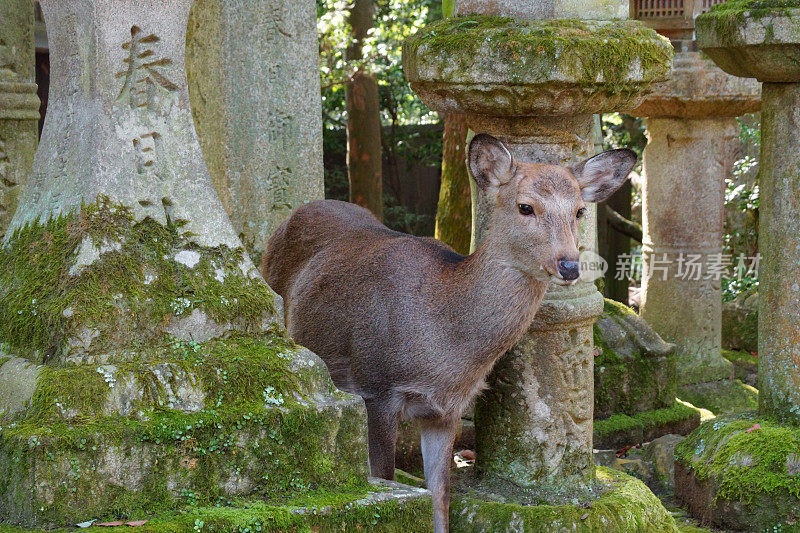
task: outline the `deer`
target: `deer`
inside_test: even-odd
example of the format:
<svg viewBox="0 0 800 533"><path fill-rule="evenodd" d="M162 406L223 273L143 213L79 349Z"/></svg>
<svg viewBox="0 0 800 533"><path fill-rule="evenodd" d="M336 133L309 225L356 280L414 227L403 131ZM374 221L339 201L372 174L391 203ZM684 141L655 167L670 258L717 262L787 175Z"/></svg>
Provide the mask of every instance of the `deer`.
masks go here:
<svg viewBox="0 0 800 533"><path fill-rule="evenodd" d="M502 141L488 134L477 134L470 143L466 162L471 175L493 206L483 242L471 255L462 255L436 239L408 235L387 228L366 209L350 203L332 200L313 201L297 209L271 236L262 263L262 274L269 285L284 299L287 333L297 342L318 354L324 361L337 388L361 396L366 406L369 467L372 476L394 481L396 438L400 419L419 421L424 478L433 501L434 533L449 531L450 475L454 441L467 405L485 386L485 379L499 357L511 348L529 328L550 283L569 287L580 278L579 223L586 211L586 203L606 200L624 183L638 158L630 149L612 149L569 167L516 161Z"/></svg>

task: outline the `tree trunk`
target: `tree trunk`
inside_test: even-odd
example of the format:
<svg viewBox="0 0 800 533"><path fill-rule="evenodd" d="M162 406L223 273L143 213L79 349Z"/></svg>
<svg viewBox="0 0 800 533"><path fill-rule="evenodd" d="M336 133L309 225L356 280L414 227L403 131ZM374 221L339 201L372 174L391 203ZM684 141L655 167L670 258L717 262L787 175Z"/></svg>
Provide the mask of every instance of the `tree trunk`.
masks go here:
<svg viewBox="0 0 800 533"><path fill-rule="evenodd" d="M469 131L463 116L452 113L445 117L444 126L442 171L440 191L436 217L435 237L449 245L458 253L465 254L470 253L471 230L471 203L470 180L466 164L466 141ZM453 16L454 0L443 0L443 14L445 18Z"/></svg>
<svg viewBox="0 0 800 533"><path fill-rule="evenodd" d="M371 73L359 70L346 87L347 129L347 160L350 189L350 201L369 209L378 219L382 219L382 173L380 107L378 88L375 76ZM373 0L355 0L350 12L350 23L354 37L354 43L347 49L347 60L362 60L362 43L373 24Z"/></svg>
<svg viewBox="0 0 800 533"><path fill-rule="evenodd" d="M449 245L460 254L468 254L470 250L471 230L471 199L469 177L465 161L466 139L469 130L462 115L450 113L445 118L441 185L436 217L435 237Z"/></svg>

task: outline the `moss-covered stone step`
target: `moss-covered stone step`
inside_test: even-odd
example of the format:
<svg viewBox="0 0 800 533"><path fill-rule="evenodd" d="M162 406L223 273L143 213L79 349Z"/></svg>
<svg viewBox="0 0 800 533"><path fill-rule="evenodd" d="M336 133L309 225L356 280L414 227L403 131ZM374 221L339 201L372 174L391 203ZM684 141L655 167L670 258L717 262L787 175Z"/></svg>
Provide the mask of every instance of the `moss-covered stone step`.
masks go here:
<svg viewBox="0 0 800 533"><path fill-rule="evenodd" d="M736 379L729 379L704 383L680 385L678 391L679 398L699 408L706 409L717 415L729 414L758 409L759 390Z"/></svg>
<svg viewBox="0 0 800 533"><path fill-rule="evenodd" d="M733 363L735 378L739 380L745 384L753 387L757 387L758 373L758 357L746 351L740 351L722 350L722 356Z"/></svg>
<svg viewBox="0 0 800 533"><path fill-rule="evenodd" d="M781 425L769 419L748 415L718 417L703 424L676 448L675 465L676 498L693 516L712 526L726 529L754 531L800 531L800 428Z"/></svg>
<svg viewBox="0 0 800 533"><path fill-rule="evenodd" d="M616 414L604 420L596 420L594 426L594 449L614 449L641 444L650 441L663 435L672 434L686 435L699 426L700 422L700 413L696 409L676 400L672 407L643 412L630 416L623 414Z"/></svg>
<svg viewBox="0 0 800 533"><path fill-rule="evenodd" d="M523 531L572 532L676 532L677 528L674 519L658 499L640 480L604 467L597 467L598 492L599 496L572 504L550 505L525 505L501 496L473 492L454 496L450 511L451 533L511 532Z"/></svg>
<svg viewBox="0 0 800 533"><path fill-rule="evenodd" d="M305 532L331 532L372 531L382 533L424 532L432 529L432 506L429 493L425 490L382 480L371 479L369 484L361 483L346 485L323 491L305 491L291 497L278 497L264 500L256 499L227 501L215 506L190 505L178 511L167 511L154 515L136 515L129 518L136 520L149 520L146 524L133 530L139 533L185 533L190 531L206 533ZM0 533L40 533L44 530L33 530L0 523ZM79 530L88 533L105 533L130 530L125 526L114 528L96 526ZM61 533L75 530L74 526L55 530ZM89 520L86 513L82 522Z"/></svg>

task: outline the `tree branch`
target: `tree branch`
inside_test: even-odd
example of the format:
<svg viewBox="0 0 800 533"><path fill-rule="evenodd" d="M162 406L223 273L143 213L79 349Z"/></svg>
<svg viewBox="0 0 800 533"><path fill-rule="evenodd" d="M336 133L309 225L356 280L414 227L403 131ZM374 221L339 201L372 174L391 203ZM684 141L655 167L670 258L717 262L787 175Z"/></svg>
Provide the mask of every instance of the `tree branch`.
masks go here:
<svg viewBox="0 0 800 533"><path fill-rule="evenodd" d="M635 222L627 219L618 213L608 205L603 204L608 223L614 230L633 239L638 242L641 243L643 239L643 231L641 226Z"/></svg>

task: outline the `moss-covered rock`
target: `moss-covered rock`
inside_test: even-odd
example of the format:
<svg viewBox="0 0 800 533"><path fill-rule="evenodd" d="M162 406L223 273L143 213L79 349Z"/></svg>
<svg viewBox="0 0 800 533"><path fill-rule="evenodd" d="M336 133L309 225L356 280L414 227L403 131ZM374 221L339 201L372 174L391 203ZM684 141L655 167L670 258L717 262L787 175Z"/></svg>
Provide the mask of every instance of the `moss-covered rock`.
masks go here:
<svg viewBox="0 0 800 533"><path fill-rule="evenodd" d="M599 449L614 449L641 444L652 440L663 435L672 434L685 435L694 430L700 423L700 414L698 410L676 400L671 407L638 413L632 416L620 413L603 420L596 420L594 426L594 448Z"/></svg>
<svg viewBox="0 0 800 533"><path fill-rule="evenodd" d="M758 309L759 303L758 291L746 291L738 296L732 301L724 303L722 309L722 345L724 349L754 352L758 352Z"/></svg>
<svg viewBox="0 0 800 533"><path fill-rule="evenodd" d="M405 41L403 52L404 73L411 85L427 102L430 97L443 105L435 108L497 116L544 114L564 114L568 105L570 113L592 113L632 99L652 82L663 79L668 72L673 51L667 40L635 21L519 20L505 17L472 15L445 19L433 23ZM568 102L560 100L568 94L572 96Z"/></svg>
<svg viewBox="0 0 800 533"><path fill-rule="evenodd" d="M693 515L707 524L726 529L756 531L769 530L796 531L800 520L800 430L794 427L782 426L771 420L754 416L741 416L720 418L703 424L676 448L676 497Z"/></svg>
<svg viewBox="0 0 800 533"><path fill-rule="evenodd" d="M674 345L665 342L630 308L612 300L606 299L603 313L594 326L594 343L598 353L595 359L594 372L595 395L594 412L595 419L603 419L616 414L634 415L644 411L671 407L675 400L677 378L674 354Z"/></svg>
<svg viewBox="0 0 800 533"><path fill-rule="evenodd" d="M264 499L239 499L212 506L190 505L179 511L167 511L150 517L146 524L135 529L140 533L184 533L188 531L215 533L298 532L312 531L321 533L349 531L372 531L380 533L405 533L409 531L425 531L431 529L431 501L427 491L415 489L380 480L374 480L370 483L359 483L340 486L334 491L315 490L296 497L281 496ZM0 533L43 533L43 530L33 530L0 524ZM110 528L95 526L80 530L88 533L107 533ZM74 531L73 526L55 532Z"/></svg>
<svg viewBox="0 0 800 533"><path fill-rule="evenodd" d="M651 491L639 480L607 468L597 467L598 495L591 499L563 505L524 505L496 494L491 497L483 493L470 492L454 496L450 511L451 531L458 533L491 531L496 532L536 531L563 532L623 531L628 532L664 532L677 531L673 518Z"/></svg>

